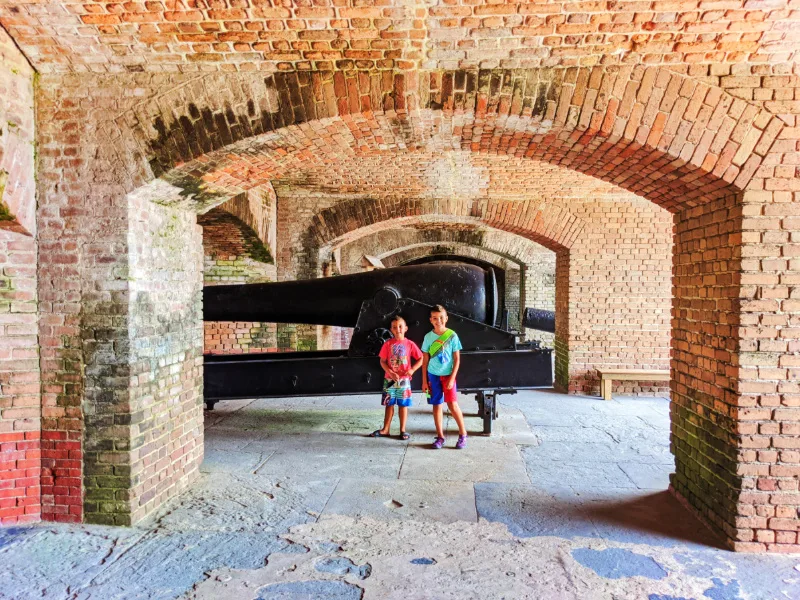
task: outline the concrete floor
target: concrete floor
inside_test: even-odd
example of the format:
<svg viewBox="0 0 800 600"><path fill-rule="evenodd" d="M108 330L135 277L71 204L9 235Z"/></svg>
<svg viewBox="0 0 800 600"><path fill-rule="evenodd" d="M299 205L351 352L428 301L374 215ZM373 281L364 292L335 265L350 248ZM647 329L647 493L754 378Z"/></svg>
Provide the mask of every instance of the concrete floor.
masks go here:
<svg viewBox="0 0 800 600"><path fill-rule="evenodd" d="M428 407L418 401L409 418L410 442L364 437L381 424L382 410L376 397L313 398L222 402L206 418L206 457L201 478L192 489L141 526L130 529L45 524L33 527L0 529L0 598L72 598L76 599L165 598L297 600L308 599L563 599L731 600L800 598L800 556L741 555L722 550L715 538L665 491L673 464L668 447L668 401L661 398L618 398L611 402L539 391L503 397L495 436L471 436L467 450L456 451L453 423L448 421L447 448L432 451L433 424ZM465 413L476 413L475 400L461 396ZM480 420L470 416L468 430L480 431Z"/></svg>

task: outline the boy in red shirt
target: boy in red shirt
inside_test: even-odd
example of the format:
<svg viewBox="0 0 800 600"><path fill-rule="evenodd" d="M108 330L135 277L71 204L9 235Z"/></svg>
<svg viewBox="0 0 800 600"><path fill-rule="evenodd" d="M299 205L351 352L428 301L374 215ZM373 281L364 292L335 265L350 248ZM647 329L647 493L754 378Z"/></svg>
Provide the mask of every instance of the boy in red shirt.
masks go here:
<svg viewBox="0 0 800 600"><path fill-rule="evenodd" d="M391 322L390 329L394 338L385 342L379 353L380 363L385 372L382 399L382 403L385 407L385 415L383 428L373 432L369 437L384 437L389 435L395 405L399 406L400 433L401 439L407 440L411 437L405 430L408 408L412 403L411 378L414 372L420 368L423 358L421 350L414 342L405 338L405 334L408 328L405 319L398 315Z"/></svg>

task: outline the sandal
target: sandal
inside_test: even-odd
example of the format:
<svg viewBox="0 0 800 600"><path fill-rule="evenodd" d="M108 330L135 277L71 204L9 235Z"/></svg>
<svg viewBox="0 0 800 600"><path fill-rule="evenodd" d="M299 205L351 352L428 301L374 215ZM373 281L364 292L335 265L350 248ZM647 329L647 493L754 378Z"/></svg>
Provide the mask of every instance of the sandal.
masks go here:
<svg viewBox="0 0 800 600"><path fill-rule="evenodd" d="M410 435L410 434L404 431L400 432L400 434L401 440L409 440L411 436Z"/></svg>
<svg viewBox="0 0 800 600"><path fill-rule="evenodd" d="M380 429L373 431L370 435L369 433L368 437L376 438L385 437L389 437L388 434L383 434Z"/></svg>

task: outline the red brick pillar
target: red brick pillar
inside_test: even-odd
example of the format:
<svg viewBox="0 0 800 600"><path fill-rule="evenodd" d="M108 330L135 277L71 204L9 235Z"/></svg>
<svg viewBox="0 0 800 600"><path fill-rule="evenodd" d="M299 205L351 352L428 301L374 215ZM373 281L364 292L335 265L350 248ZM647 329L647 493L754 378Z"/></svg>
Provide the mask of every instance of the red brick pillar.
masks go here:
<svg viewBox="0 0 800 600"><path fill-rule="evenodd" d="M570 364L569 345L571 312L574 308L570 301L570 253L568 249L563 249L556 252L555 279L555 310L556 316L554 346L554 367L555 371L554 384L555 388L561 391L570 391Z"/></svg>
<svg viewBox="0 0 800 600"><path fill-rule="evenodd" d="M118 432L105 430L104 438L119 446L114 453L99 453L97 464L114 459L114 477L86 478L87 498L90 492L115 492L115 502L93 502L97 510L91 514L86 502L86 520L94 522L136 523L185 489L197 477L203 456L202 356L203 350L202 293L202 233L193 212L158 205L147 194L133 193L128 196L130 210L128 262L129 276L127 315L129 345L126 349L131 378L118 392L127 395L128 402L115 405ZM87 430L87 439L96 434Z"/></svg>
<svg viewBox="0 0 800 600"><path fill-rule="evenodd" d="M37 343L38 316L36 312L36 242L33 237L0 228L0 524L20 523L39 520L41 510L41 452L40 448L41 406L39 361Z"/></svg>
<svg viewBox="0 0 800 600"><path fill-rule="evenodd" d="M35 142L33 70L1 26L0 29L0 191L0 524L20 523L39 520L41 511L41 453L40 449L41 399L38 333L36 257L38 252L35 217L36 206L34 168L34 146Z"/></svg>
<svg viewBox="0 0 800 600"><path fill-rule="evenodd" d="M738 245L741 239L741 208L734 196L679 213L676 217L673 286L671 448L676 460L676 471L672 478L672 488L698 510L706 520L730 538L735 534L737 494L742 486L738 470L738 420L741 416L737 391L737 339L739 323L738 303L740 262Z"/></svg>
<svg viewBox="0 0 800 600"><path fill-rule="evenodd" d="M736 518L731 536L733 547L738 550L759 551L800 552L800 491L797 486L800 479L800 192L797 178L777 179L765 181L766 190L745 192L742 197L741 282L739 293L740 320L737 361L738 377L736 384L737 452L739 488L736 498Z"/></svg>
<svg viewBox="0 0 800 600"><path fill-rule="evenodd" d="M676 246L674 276L672 388L672 448L677 464L671 487L727 538L732 549L751 551L800 551L796 532L800 529L798 481L800 474L800 329L799 258L797 233L800 223L800 204L791 194L757 191L725 199L683 212L676 219Z"/></svg>

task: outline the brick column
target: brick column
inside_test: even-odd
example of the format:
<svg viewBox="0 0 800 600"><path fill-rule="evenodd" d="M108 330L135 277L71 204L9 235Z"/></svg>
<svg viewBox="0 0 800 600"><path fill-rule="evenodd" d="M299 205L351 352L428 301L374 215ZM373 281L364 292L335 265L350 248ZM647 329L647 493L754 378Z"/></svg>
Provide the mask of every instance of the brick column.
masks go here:
<svg viewBox="0 0 800 600"><path fill-rule="evenodd" d="M38 333L36 256L38 252L35 217L36 207L34 168L35 139L33 70L8 36L0 26L0 524L20 523L39 520L41 511L41 451L40 447L41 399Z"/></svg>
<svg viewBox="0 0 800 600"><path fill-rule="evenodd" d="M126 195L127 212L118 216L120 229L109 235L98 234L92 246L97 268L84 270L81 331L85 364L83 411L83 521L90 523L133 525L186 487L197 474L202 457L202 359L203 337L201 308L203 240L194 213L158 205L145 192ZM114 246L121 250L111 261L108 254ZM108 269L99 268L100 263L111 265Z"/></svg>
<svg viewBox="0 0 800 600"><path fill-rule="evenodd" d="M766 191L748 191L741 197L742 227L740 309L736 411L737 472L736 519L727 530L736 550L800 552L800 491L797 486L800 479L800 192L796 178L766 180Z"/></svg>
<svg viewBox="0 0 800 600"><path fill-rule="evenodd" d="M742 489L738 470L739 420L746 416L739 406L737 374L737 336L739 329L739 277L740 261L738 245L741 241L742 209L733 196L681 212L676 216L673 279L671 446L676 462L676 470L671 479L672 488L701 513L705 520L729 537L735 536L738 494Z"/></svg>
<svg viewBox="0 0 800 600"><path fill-rule="evenodd" d="M130 371L128 407L123 404L120 425L130 426L129 470L131 482L115 493L126 494L126 503L116 506L114 522L137 522L186 488L198 475L203 456L202 354L203 349L202 294L202 233L193 212L159 206L148 198L132 194L130 199L129 262L130 293L128 341L130 345ZM87 521L107 521L109 517L101 509L97 515L90 515L87 507ZM97 478L98 488L106 488Z"/></svg>
<svg viewBox="0 0 800 600"><path fill-rule="evenodd" d="M555 372L554 381L554 387L561 391L570 391L570 364L569 343L570 321L572 317L573 305L570 298L570 253L568 249L563 249L556 252L555 277L556 281L555 302L556 322L554 341L554 368Z"/></svg>
<svg viewBox="0 0 800 600"><path fill-rule="evenodd" d="M672 447L676 458L676 472L672 478L672 488L723 534L734 550L798 552L800 452L800 341L799 246L800 204L791 192L754 191L684 212L676 218L675 286L673 317Z"/></svg>

